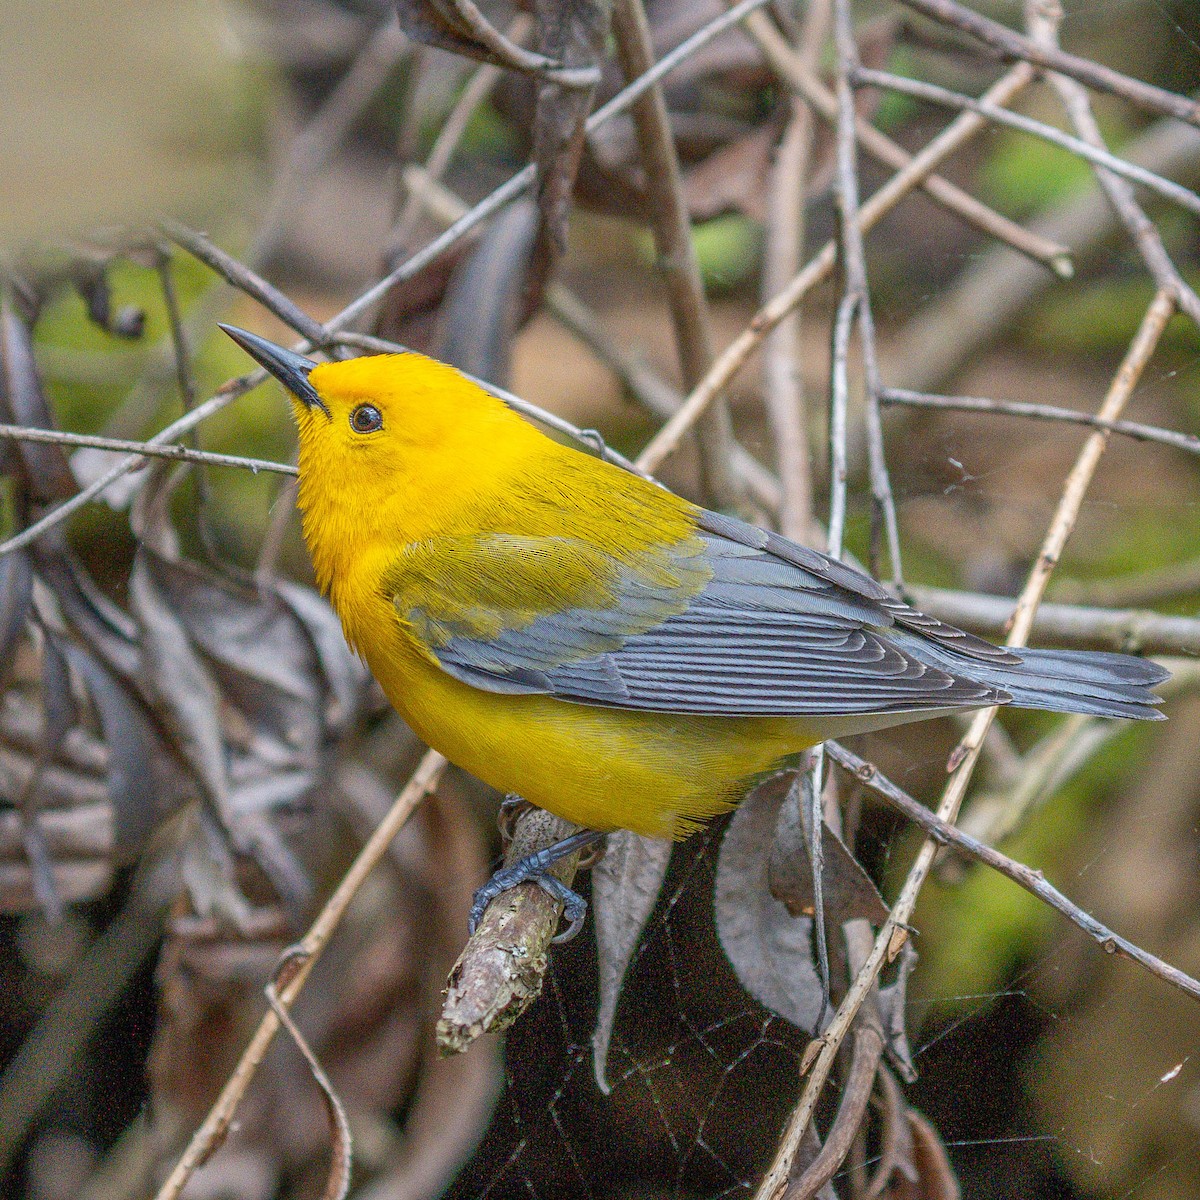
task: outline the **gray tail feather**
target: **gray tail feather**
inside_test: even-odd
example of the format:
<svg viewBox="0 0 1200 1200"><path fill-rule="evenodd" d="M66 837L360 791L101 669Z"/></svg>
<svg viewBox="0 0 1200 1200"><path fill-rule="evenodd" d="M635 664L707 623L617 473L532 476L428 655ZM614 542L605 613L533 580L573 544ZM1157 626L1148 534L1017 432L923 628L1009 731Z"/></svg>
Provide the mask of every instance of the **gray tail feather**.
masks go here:
<svg viewBox="0 0 1200 1200"><path fill-rule="evenodd" d="M1152 720L1165 719L1155 706L1161 701L1151 689L1169 676L1169 672L1150 660L1127 654L1085 651L1019 649L1022 662L1016 666L990 665L971 660L969 667L960 657L939 653L934 656L937 665L957 675L964 675L1008 692L1014 706L1057 712ZM927 642L920 657L929 659Z"/></svg>
<svg viewBox="0 0 1200 1200"><path fill-rule="evenodd" d="M988 671L988 682L1004 689L1019 708L1041 708L1051 712L1084 713L1099 717L1132 717L1148 721L1161 721L1164 715L1155 707L1160 701L1152 689L1171 674L1155 663L1131 654L1109 654L1091 650L1020 650L1020 667L993 668Z"/></svg>

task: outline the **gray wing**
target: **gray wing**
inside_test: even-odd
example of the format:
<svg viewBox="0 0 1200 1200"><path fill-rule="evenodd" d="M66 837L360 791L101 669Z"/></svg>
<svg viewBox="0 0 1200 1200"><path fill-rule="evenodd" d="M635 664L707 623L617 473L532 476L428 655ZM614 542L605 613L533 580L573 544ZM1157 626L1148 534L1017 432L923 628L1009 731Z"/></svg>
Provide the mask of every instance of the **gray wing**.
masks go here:
<svg viewBox="0 0 1200 1200"><path fill-rule="evenodd" d="M970 678L971 662L998 666L1021 663L1017 656L919 613L890 596L879 584L844 564L735 519L705 512L697 525L708 582L688 585L686 595L623 569L617 581L615 606L568 609L483 638L448 629L429 646L443 669L475 687L497 692L540 693L583 704L678 713L733 715L847 714L979 706L1008 701L1007 691ZM932 643L940 653L941 666L923 657L922 643ZM424 614L412 609L401 615L420 629ZM964 675L945 665L962 658Z"/></svg>

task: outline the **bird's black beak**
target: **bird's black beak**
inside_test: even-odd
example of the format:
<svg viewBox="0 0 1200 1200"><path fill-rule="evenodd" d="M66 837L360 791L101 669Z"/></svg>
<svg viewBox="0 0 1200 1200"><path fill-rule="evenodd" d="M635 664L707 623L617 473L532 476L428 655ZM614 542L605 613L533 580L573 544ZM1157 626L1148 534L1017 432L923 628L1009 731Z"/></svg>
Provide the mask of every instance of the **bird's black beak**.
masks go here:
<svg viewBox="0 0 1200 1200"><path fill-rule="evenodd" d="M237 327L219 323L219 327L257 362L274 376L298 399L308 407L320 409L328 417L331 413L309 380L309 373L317 364L305 357L278 345L262 337Z"/></svg>

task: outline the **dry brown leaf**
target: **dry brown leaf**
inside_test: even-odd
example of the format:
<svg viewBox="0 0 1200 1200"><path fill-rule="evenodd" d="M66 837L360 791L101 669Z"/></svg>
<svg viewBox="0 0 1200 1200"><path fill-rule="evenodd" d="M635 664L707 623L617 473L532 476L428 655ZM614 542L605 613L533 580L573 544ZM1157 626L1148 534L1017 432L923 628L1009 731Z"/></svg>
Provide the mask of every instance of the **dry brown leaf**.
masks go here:
<svg viewBox="0 0 1200 1200"><path fill-rule="evenodd" d="M840 838L822 821L822 890L827 926L833 927L855 919L864 919L878 926L887 919L888 910L872 881ZM781 801L779 820L769 854L768 881L772 895L783 903L793 916L812 915L814 911L814 885L812 860L807 847L799 807ZM793 774L787 772L760 786L789 792Z"/></svg>
<svg viewBox="0 0 1200 1200"><path fill-rule="evenodd" d="M530 270L541 220L537 206L529 199L516 201L495 217L451 276L440 310L438 338L432 354L467 373L506 387L509 381L513 338L517 330L540 300L540 289L532 295Z"/></svg>
<svg viewBox="0 0 1200 1200"><path fill-rule="evenodd" d="M623 829L608 835L605 854L592 870L592 904L598 952L598 979L599 1003L596 1024L592 1037L594 1075L600 1090L607 1095L612 1090L605 1073L618 1002L625 976L646 925L658 899L670 860L671 842L644 838Z"/></svg>
<svg viewBox="0 0 1200 1200"><path fill-rule="evenodd" d="M0 416L11 423L50 429L53 423L34 359L31 322L25 320L11 299L6 296L0 302L0 363L3 369L0 378ZM70 497L78 491L65 455L60 446L18 442L15 455L24 468L24 487L32 499L45 503Z"/></svg>
<svg viewBox="0 0 1200 1200"><path fill-rule="evenodd" d="M791 776L778 776L752 791L734 813L722 841L718 859L714 903L719 938L741 984L756 1000L800 1028L812 1032L824 1007L823 990L812 960L811 919L791 916L784 905L772 896L768 886L768 859L779 811Z"/></svg>

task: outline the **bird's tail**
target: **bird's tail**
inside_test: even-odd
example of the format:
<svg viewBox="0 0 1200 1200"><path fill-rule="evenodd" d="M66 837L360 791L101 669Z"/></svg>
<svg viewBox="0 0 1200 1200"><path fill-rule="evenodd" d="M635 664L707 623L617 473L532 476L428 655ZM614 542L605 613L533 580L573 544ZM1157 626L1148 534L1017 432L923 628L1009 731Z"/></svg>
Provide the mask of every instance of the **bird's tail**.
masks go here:
<svg viewBox="0 0 1200 1200"><path fill-rule="evenodd" d="M973 659L968 665L962 657L939 649L931 656L926 642L921 657L956 674L965 675L1008 693L1014 706L1058 712L1152 720L1164 719L1156 707L1160 700L1152 689L1169 676L1169 672L1150 660L1126 654L1104 652L1034 649L1019 649L1020 664L985 663Z"/></svg>

